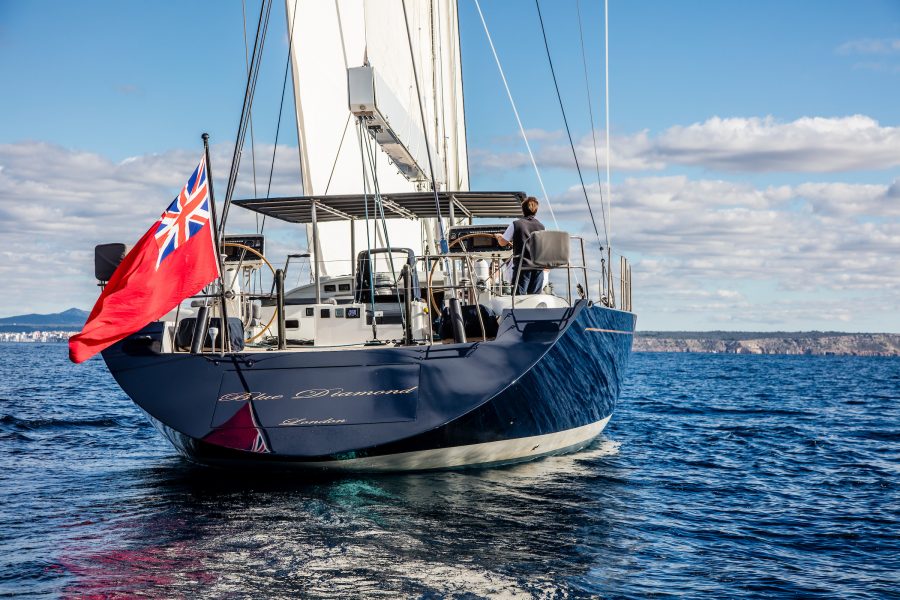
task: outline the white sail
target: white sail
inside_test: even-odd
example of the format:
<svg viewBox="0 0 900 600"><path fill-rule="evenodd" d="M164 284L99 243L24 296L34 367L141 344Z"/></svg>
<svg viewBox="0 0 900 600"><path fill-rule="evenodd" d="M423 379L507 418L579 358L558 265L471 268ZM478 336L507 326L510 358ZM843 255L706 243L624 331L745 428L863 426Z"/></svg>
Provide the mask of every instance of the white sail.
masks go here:
<svg viewBox="0 0 900 600"><path fill-rule="evenodd" d="M362 193L364 189L360 140L348 104L347 68L370 64L406 111L411 126L422 127L413 68L402 3L396 0L286 0L293 69L293 78L305 195ZM426 123L420 135L407 135L408 140L428 138L436 181L443 190L468 190L468 174L456 1L407 0L406 7ZM320 273L338 274L350 272L350 227L349 223L320 223L320 248L313 249L320 263ZM379 146L375 146L378 182L383 193L423 190L423 182L410 181L399 172ZM422 253L423 225L416 221L389 221L388 235L393 246L411 247L418 253ZM356 251L366 248L365 224L356 223ZM386 244L371 222L369 236L373 247ZM414 156L428 157L423 148L414 148ZM428 175L428 164L421 164L422 170Z"/></svg>

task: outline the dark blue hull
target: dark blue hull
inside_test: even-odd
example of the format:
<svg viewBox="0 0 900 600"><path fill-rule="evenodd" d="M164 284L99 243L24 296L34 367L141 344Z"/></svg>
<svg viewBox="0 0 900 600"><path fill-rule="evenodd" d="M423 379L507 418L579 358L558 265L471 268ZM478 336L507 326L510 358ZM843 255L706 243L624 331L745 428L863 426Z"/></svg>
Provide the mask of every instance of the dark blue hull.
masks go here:
<svg viewBox="0 0 900 600"><path fill-rule="evenodd" d="M212 355L162 354L130 349L127 340L103 353L109 367L120 385L189 460L211 464L244 463L369 470L448 467L519 460L582 446L598 434L614 410L631 347L635 315L581 302L569 309L519 309L504 315L496 340L464 344L336 350L240 353L223 357Z"/></svg>

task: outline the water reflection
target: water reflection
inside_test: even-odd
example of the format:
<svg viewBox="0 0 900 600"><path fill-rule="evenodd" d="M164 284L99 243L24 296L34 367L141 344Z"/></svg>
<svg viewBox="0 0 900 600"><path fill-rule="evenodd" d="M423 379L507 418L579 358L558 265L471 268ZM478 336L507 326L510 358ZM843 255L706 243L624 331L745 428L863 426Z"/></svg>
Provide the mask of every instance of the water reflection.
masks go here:
<svg viewBox="0 0 900 600"><path fill-rule="evenodd" d="M119 482L129 488L116 496L121 505L94 505L89 513L119 513L114 523L87 521L91 543L74 543L64 550L54 567L66 573L66 595L120 594L126 596L145 593L225 595L249 589L265 589L268 595L319 597L476 594L481 596L540 597L572 592L599 567L595 559L609 541L610 523L630 506L623 489L626 476L611 460L619 450L614 442L602 441L583 452L500 469L339 478L284 473L252 478L165 461L159 467L129 473Z"/></svg>

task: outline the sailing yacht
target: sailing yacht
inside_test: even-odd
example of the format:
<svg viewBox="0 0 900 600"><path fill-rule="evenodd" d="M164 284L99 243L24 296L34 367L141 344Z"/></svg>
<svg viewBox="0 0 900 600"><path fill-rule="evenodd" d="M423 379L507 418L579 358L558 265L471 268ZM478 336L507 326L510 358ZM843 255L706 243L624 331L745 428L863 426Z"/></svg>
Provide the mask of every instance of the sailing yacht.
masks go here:
<svg viewBox="0 0 900 600"><path fill-rule="evenodd" d="M208 465L372 471L420 470L510 463L582 448L599 435L613 414L630 352L636 317L631 310L630 269L622 258L618 278L612 274L610 249L586 250L586 240L562 231L542 231L529 238L518 269L508 273L512 250L499 245L495 236L522 213L522 191L470 191L457 10L455 1L286 0L287 17L303 188L295 197L231 199L244 135L240 132L219 226L224 232L230 206L296 225L309 242L277 269L267 258L262 233L222 235L222 278L203 293L103 352L104 361L121 387L186 459ZM517 280L526 269L548 272L539 294L516 294ZM311 280L285 290L285 270L306 261ZM108 280L116 264L99 246L97 279ZM255 50L241 125L248 121L258 59Z"/></svg>

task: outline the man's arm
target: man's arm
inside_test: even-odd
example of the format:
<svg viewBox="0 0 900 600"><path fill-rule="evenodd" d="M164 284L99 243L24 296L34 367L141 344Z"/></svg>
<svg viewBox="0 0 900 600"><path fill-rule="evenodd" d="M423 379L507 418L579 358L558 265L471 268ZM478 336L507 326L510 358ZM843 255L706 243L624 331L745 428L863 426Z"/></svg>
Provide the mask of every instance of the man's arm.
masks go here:
<svg viewBox="0 0 900 600"><path fill-rule="evenodd" d="M511 223L508 227L503 234L495 234L496 239L501 247L505 247L511 244L514 230L514 225Z"/></svg>

